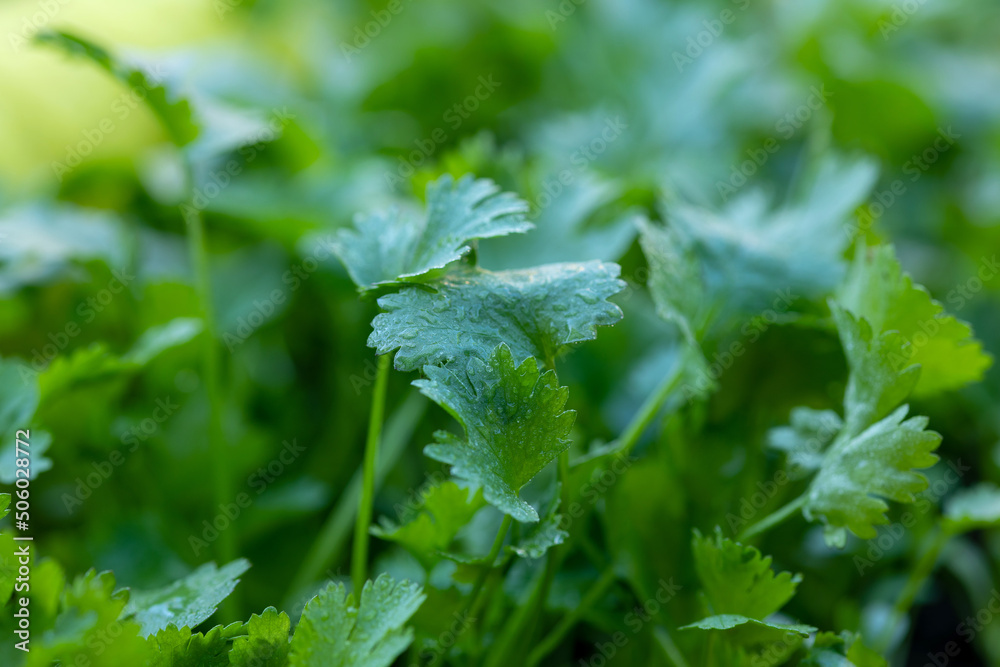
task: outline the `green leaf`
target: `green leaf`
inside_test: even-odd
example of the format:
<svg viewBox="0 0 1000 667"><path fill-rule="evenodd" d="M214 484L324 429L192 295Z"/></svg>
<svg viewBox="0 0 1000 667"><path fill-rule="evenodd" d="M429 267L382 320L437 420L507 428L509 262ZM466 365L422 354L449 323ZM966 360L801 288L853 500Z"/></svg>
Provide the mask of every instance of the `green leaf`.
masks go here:
<svg viewBox="0 0 1000 667"><path fill-rule="evenodd" d="M425 366L455 362L459 368L470 358L487 359L499 343L505 343L517 360L533 356L551 362L567 345L596 338L598 326L612 325L622 318L621 309L605 300L625 288L625 283L618 279L619 265L594 261L580 264L557 264L528 269L495 273L470 267L458 267L426 287L406 287L399 292L381 297L377 302L386 312L376 316L368 345L383 354L399 349L394 362L396 370L413 371Z"/></svg>
<svg viewBox="0 0 1000 667"><path fill-rule="evenodd" d="M568 389L559 385L552 370L540 374L536 360L530 356L517 366L508 346L501 343L485 361L471 358L464 372L433 366L424 367L427 379L413 381L421 391L452 414L464 427L466 440L442 431L436 433L437 444L428 445L424 451L431 458L451 465L454 476L481 484L486 501L523 523L539 521L537 511L519 497L518 491L549 463L569 447L568 436L575 418L574 411L563 411L568 397Z"/></svg>
<svg viewBox="0 0 1000 667"><path fill-rule="evenodd" d="M403 525L398 525L385 518L381 520L382 527L373 527L371 533L381 538L398 543L406 549L429 571L441 558L441 552L446 551L458 533L484 505L481 491L461 487L453 481L446 481L430 488L419 507L417 516Z"/></svg>
<svg viewBox="0 0 1000 667"><path fill-rule="evenodd" d="M123 363L131 365L144 366L167 350L181 345L195 338L203 330L203 323L201 319L179 317L164 324L149 328L142 334L132 347L121 359Z"/></svg>
<svg viewBox="0 0 1000 667"><path fill-rule="evenodd" d="M229 664L229 643L222 626L217 626L205 634L192 632L190 628L186 626L179 628L172 623L147 639L147 643L153 651L153 658L149 667L223 667Z"/></svg>
<svg viewBox="0 0 1000 667"><path fill-rule="evenodd" d="M903 339L902 357L906 364L919 364L921 368L920 378L913 390L915 396L923 397L958 388L981 379L992 362L991 356L983 351L981 343L974 339L970 325L944 312L944 306L932 299L926 288L913 282L910 276L903 272L891 245L868 248L859 245L855 259L847 279L838 292L837 301L856 316L867 320L875 332L897 331Z"/></svg>
<svg viewBox="0 0 1000 667"><path fill-rule="evenodd" d="M612 217L600 215L600 211L621 195L621 188L601 181L584 173L579 179L567 187L547 206L540 209L534 221L535 229L529 234L512 235L486 240L479 244L478 257L480 265L493 269L518 269L559 262L574 262L592 260L616 261L627 251L635 236L637 215L630 212L618 213Z"/></svg>
<svg viewBox="0 0 1000 667"><path fill-rule="evenodd" d="M838 635L830 632L818 633L802 660L798 663L799 667L885 667L888 662L863 645L858 635L845 631Z"/></svg>
<svg viewBox="0 0 1000 667"><path fill-rule="evenodd" d="M918 379L920 371L919 367L910 365L903 351L904 340L897 332L883 332L877 335L865 319L855 317L832 301L830 305L850 370L844 401L845 411L846 432L855 435L887 415L909 395Z"/></svg>
<svg viewBox="0 0 1000 667"><path fill-rule="evenodd" d="M388 667L413 641L413 630L404 626L426 598L418 585L403 581L397 584L389 575L382 574L373 582L367 581L362 592L360 603L356 608L354 595L347 595L343 584L331 583L307 603L292 640L289 667Z"/></svg>
<svg viewBox="0 0 1000 667"><path fill-rule="evenodd" d="M960 533L987 528L992 528L1000 526L1000 488L991 483L982 483L973 487L960 490L950 497L945 505L944 520L945 528L954 533Z"/></svg>
<svg viewBox="0 0 1000 667"><path fill-rule="evenodd" d="M933 453L941 441L941 436L934 432L924 430L928 421L926 417L914 417L904 421L909 407L905 405L856 436L845 428L826 452L821 469L809 487L803 512L808 520L822 519L827 525L827 541L842 547L846 538L845 529L849 529L859 537L869 539L877 536L875 525L889 523L885 513L889 506L882 498L909 503L915 502L915 494L927 487L927 479L912 469L931 467L938 459Z"/></svg>
<svg viewBox="0 0 1000 667"><path fill-rule="evenodd" d="M849 240L842 230L855 206L863 202L878 172L870 162L830 158L821 163L803 193L782 207L770 211L767 200L759 191L747 191L717 213L676 201L664 204L666 227L640 223L640 240L651 270L649 285L661 316L678 323L687 338L700 341L710 333L729 331L748 317L770 309L789 308L796 299L821 297L834 289L844 274L842 254Z"/></svg>
<svg viewBox="0 0 1000 667"><path fill-rule="evenodd" d="M33 643L28 665L46 665L57 660L66 665L87 664L97 667L144 664L148 650L146 644L139 635L139 625L129 620L121 620L121 614L128 598L128 591L115 591L115 580L110 572L97 573L91 570L72 581L63 592L58 615L52 628L42 634L37 644Z"/></svg>
<svg viewBox="0 0 1000 667"><path fill-rule="evenodd" d="M506 547L509 552L526 559L539 559L551 548L565 542L569 535L566 531L560 528L563 517L555 512L558 506L558 496L550 509L537 525L529 528L524 536L516 543Z"/></svg>
<svg viewBox="0 0 1000 667"><path fill-rule="evenodd" d="M533 226L523 217L529 206L511 193L502 193L492 181L467 175L456 181L448 174L427 186L427 212L419 217L404 214L397 210L357 217L353 230L340 230L333 249L344 264L353 280L362 291L399 281L419 281L432 272L460 258L469 251L469 243L474 240L528 231Z"/></svg>
<svg viewBox="0 0 1000 667"><path fill-rule="evenodd" d="M9 512L9 506L11 498L11 495L6 493L0 493L0 519L4 518Z"/></svg>
<svg viewBox="0 0 1000 667"><path fill-rule="evenodd" d="M218 569L214 563L204 564L189 575L162 588L149 591L133 591L126 612L126 616L132 616L141 627L141 632L144 637L155 633L171 624L181 627L187 626L193 628L209 618L216 611L217 605L232 592L239 581L239 576L246 572L250 565L245 559L237 559Z"/></svg>
<svg viewBox="0 0 1000 667"><path fill-rule="evenodd" d="M285 612L278 613L274 607L268 607L259 615L253 614L246 625L247 636L235 638L229 656L229 664L235 667L285 667L290 648L289 638L290 620Z"/></svg>
<svg viewBox="0 0 1000 667"><path fill-rule="evenodd" d="M762 643L770 638L776 641L781 639L786 633L791 632L806 637L817 631L816 627L800 624L786 624L763 621L736 614L722 614L709 617L683 627L679 629L729 630L746 625L752 626L755 630L766 629L762 632L755 632L754 635L760 637Z"/></svg>
<svg viewBox="0 0 1000 667"><path fill-rule="evenodd" d="M812 472L820 468L823 460L823 452L844 426L839 414L831 410L816 410L805 407L797 407L792 410L790 418L790 426L777 427L768 431L768 446L786 452L789 474L792 478L799 478L805 473Z"/></svg>
<svg viewBox="0 0 1000 667"><path fill-rule="evenodd" d="M85 58L98 65L131 89L145 93L145 101L162 122L174 144L182 147L196 138L199 131L192 119L191 109L186 99L173 99L162 83L150 78L146 73L121 61L102 48L83 38L65 32L45 30L39 33L36 38L39 42L53 45L74 56Z"/></svg>
<svg viewBox="0 0 1000 667"><path fill-rule="evenodd" d="M794 595L802 576L784 572L776 575L771 569L772 558L763 556L755 547L742 545L723 536L717 527L713 536L703 536L695 530L692 546L695 568L705 596L708 609L713 615L734 614L749 617L753 619L764 619L784 606Z"/></svg>

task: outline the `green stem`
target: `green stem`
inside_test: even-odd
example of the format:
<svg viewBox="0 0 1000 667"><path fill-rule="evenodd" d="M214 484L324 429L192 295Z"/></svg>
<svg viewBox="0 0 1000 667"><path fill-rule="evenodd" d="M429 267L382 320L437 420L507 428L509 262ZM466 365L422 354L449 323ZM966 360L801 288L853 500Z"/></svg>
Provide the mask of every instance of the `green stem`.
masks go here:
<svg viewBox="0 0 1000 667"><path fill-rule="evenodd" d="M654 637L668 659L673 663L674 667L689 667L683 655L675 644L666 628L662 626L656 626L653 631Z"/></svg>
<svg viewBox="0 0 1000 667"><path fill-rule="evenodd" d="M535 648L529 655L527 661L527 667L535 667L559 645L568 633L580 619L601 597L616 580L616 574L613 566L608 566L585 594L581 601L570 613L563 617L542 641Z"/></svg>
<svg viewBox="0 0 1000 667"><path fill-rule="evenodd" d="M674 367L657 388L646 400L618 439L613 453L617 454L622 453L627 454L632 450L648 427L655 419L664 403L679 385L684 375L686 360L682 358L675 363Z"/></svg>
<svg viewBox="0 0 1000 667"><path fill-rule="evenodd" d="M372 398L368 433L365 447L362 492L355 528L351 569L353 588L356 597L360 595L367 576L368 541L374 501L377 455L384 413L386 392L390 367L391 355L384 355L379 358L376 378Z"/></svg>
<svg viewBox="0 0 1000 667"><path fill-rule="evenodd" d="M879 638L875 649L884 654L888 650L899 625L908 613L917 595L934 569L944 547L953 535L950 531L938 528L931 539L930 543L912 570L894 606L889 620Z"/></svg>
<svg viewBox="0 0 1000 667"><path fill-rule="evenodd" d="M301 595L311 583L317 580L326 568L339 559L357 515L362 491L363 463L355 471L306 555L290 586L283 606L287 609L300 608L303 601L296 596ZM386 422L379 459L376 468L375 489L379 489L388 473L405 450L413 432L425 413L428 402L419 392L413 391Z"/></svg>
<svg viewBox="0 0 1000 667"><path fill-rule="evenodd" d="M461 618L466 619L472 618L474 612L477 608L477 603L486 582L492 572L497 558L500 552L512 521L512 516L505 514L491 549L485 558L485 562L475 582ZM428 667L435 667L444 656L445 651L438 651Z"/></svg>
<svg viewBox="0 0 1000 667"><path fill-rule="evenodd" d="M800 496L745 530L739 536L740 541L745 540L760 534L774 527L793 515L804 506L808 499L807 493L805 493Z"/></svg>
<svg viewBox="0 0 1000 667"><path fill-rule="evenodd" d="M209 424L208 431L213 499L211 514L219 511L219 507L232 501L233 491L230 477L227 473L228 457L222 419L224 405L221 389L219 349L212 295L208 256L203 222L200 212L196 207L188 205L182 208L188 231L189 256L195 271L196 289L205 331L202 341L201 351L204 380L209 403ZM235 529L237 524L233 523L226 531L220 531L217 556L223 562L230 562L235 556L236 548Z"/></svg>

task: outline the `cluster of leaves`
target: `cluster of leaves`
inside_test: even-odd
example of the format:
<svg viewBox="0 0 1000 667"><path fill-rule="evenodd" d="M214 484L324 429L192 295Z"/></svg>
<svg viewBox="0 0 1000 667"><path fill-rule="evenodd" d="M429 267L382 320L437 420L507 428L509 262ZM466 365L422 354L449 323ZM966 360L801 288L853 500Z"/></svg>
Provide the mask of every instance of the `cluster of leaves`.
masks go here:
<svg viewBox="0 0 1000 667"><path fill-rule="evenodd" d="M987 604L999 556L1000 500L995 408L995 260L980 255L995 241L995 94L967 95L954 72L990 79L994 40L966 17L997 15L981 2L909 15L902 35L895 10L824 1L775 19L767 5L634 2L544 9L516 2L414 7L387 26L365 2L351 16L306 2L218 4L242 17L251 38L226 42L234 60L194 47L176 59L117 53L73 34L43 32L33 49L96 66L143 103L159 127L120 161L53 162L61 189L22 202L13 187L0 193L0 482L13 483L15 432L30 427L34 546L30 590L18 588L20 565L8 518L0 532L0 588L4 632L12 638L21 595L31 600L32 653L0 647L3 665L435 665L571 664L871 666L943 649L949 638L930 631ZM738 9L738 20L693 57L707 14ZM996 634L960 634L964 652L1000 662ZM385 36L356 48L372 16ZM904 264L934 288L952 312L901 269ZM293 63L279 76L264 54ZM948 593L927 584L947 576Z"/></svg>

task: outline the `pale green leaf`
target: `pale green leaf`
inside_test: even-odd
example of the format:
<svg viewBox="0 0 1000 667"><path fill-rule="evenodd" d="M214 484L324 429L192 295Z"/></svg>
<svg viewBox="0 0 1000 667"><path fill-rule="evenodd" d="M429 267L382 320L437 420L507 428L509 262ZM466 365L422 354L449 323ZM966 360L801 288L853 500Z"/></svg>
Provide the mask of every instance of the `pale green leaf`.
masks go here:
<svg viewBox="0 0 1000 667"><path fill-rule="evenodd" d="M695 530L692 546L695 566L709 612L714 615L735 614L757 619L763 619L776 612L793 597L802 576L785 572L776 575L771 568L772 557L765 557L754 547L746 546L722 536L721 531L717 528L713 536L703 536Z"/></svg>
<svg viewBox="0 0 1000 667"><path fill-rule="evenodd" d="M114 56L104 49L81 37L64 32L46 30L38 34L36 38L39 42L51 44L74 56L86 58L106 71L131 89L145 92L144 101L159 118L175 145L182 146L189 143L197 137L199 130L193 121L191 109L187 100L174 98L170 92L154 77Z"/></svg>
<svg viewBox="0 0 1000 667"><path fill-rule="evenodd" d="M967 532L973 530L1000 526L1000 488L991 483L982 483L973 487L960 490L948 499L945 505L944 520L945 526L951 531L955 533Z"/></svg>
<svg viewBox="0 0 1000 667"><path fill-rule="evenodd" d="M217 607L234 589L240 577L251 565L244 559L237 559L220 568L213 563L204 564L189 575L162 588L149 591L133 591L125 613L141 625L142 636L148 636L173 624L179 627L195 627L207 619L215 612Z"/></svg>
<svg viewBox="0 0 1000 667"><path fill-rule="evenodd" d="M568 395L567 388L559 386L553 370L540 374L536 359L529 357L517 365L507 344L500 344L485 361L472 358L464 370L429 366L423 369L428 378L413 382L423 393L450 412L464 426L465 440L450 433L438 431L435 435L438 443L426 446L425 453L433 459L450 464L454 475L481 485L486 501L520 521L533 522L540 520L536 510L518 496L519 490L569 446L568 436L576 413L564 410Z"/></svg>
<svg viewBox="0 0 1000 667"><path fill-rule="evenodd" d="M441 558L441 552L446 551L458 533L485 504L480 491L464 488L452 481L446 481L430 488L420 505L416 517L401 526L383 518L381 527L373 527L371 532L380 538L398 543L406 549L429 571Z"/></svg>
<svg viewBox="0 0 1000 667"><path fill-rule="evenodd" d="M354 595L347 595L343 584L331 583L307 603L292 640L289 667L387 667L412 643L413 631L404 625L426 599L419 586L405 581L397 583L388 575L381 575L373 582L366 582L357 607Z"/></svg>
<svg viewBox="0 0 1000 667"><path fill-rule="evenodd" d="M887 415L909 395L918 379L920 371L919 367L910 365L903 349L904 341L897 332L876 333L865 319L856 317L832 301L830 305L850 371L844 400L846 432L855 435Z"/></svg>
<svg viewBox="0 0 1000 667"><path fill-rule="evenodd" d="M492 181L465 176L455 182L448 174L427 186L427 212L422 216L410 216L396 210L356 218L354 229L340 230L334 245L334 250L359 288L365 290L389 283L418 280L460 258L468 252L470 241L528 231L533 226L523 217L529 206L511 193L502 193Z"/></svg>
<svg viewBox="0 0 1000 667"><path fill-rule="evenodd" d="M274 607L268 607L259 615L253 614L245 626L247 636L236 637L229 655L229 664L235 667L284 667L287 663L287 658L290 648L289 638L290 620L285 612L278 613Z"/></svg>
<svg viewBox="0 0 1000 667"><path fill-rule="evenodd" d="M888 507L883 498L908 503L915 502L915 494L927 487L926 478L912 470L932 466L938 459L933 453L941 441L941 436L934 432L925 430L927 417L914 417L904 421L909 407L904 405L856 436L845 428L828 449L821 468L808 489L804 513L808 520L822 519L826 523L828 539L832 544L843 545L845 537L844 528L866 540L877 536L875 525L889 523L885 513Z"/></svg>
<svg viewBox="0 0 1000 667"><path fill-rule="evenodd" d="M805 407L796 407L791 412L790 425L771 429L768 433L768 446L786 452L789 474L793 478L801 477L803 473L811 472L819 469L823 460L823 452L841 430L843 423L839 415L831 410L816 410Z"/></svg>
<svg viewBox="0 0 1000 667"><path fill-rule="evenodd" d="M860 246L848 276L838 293L837 301L856 316L865 318L875 332L897 331L903 339L902 354L904 363L921 365L921 374L913 390L915 396L925 396L958 388L982 378L992 359L973 336L970 325L944 312L944 307L932 298L922 285L914 284L910 276L902 271L891 245L872 248Z"/></svg>
<svg viewBox="0 0 1000 667"><path fill-rule="evenodd" d="M492 272L470 267L457 267L427 286L412 286L378 299L385 312L375 317L368 344L382 355L398 348L394 363L397 370L412 371L425 366L455 362L459 368L470 358L487 359L498 344L505 343L518 361L531 356L547 362L553 360L567 345L596 338L598 326L612 325L622 318L621 309L606 299L624 289L625 283L617 278L621 268L614 264L595 261L578 264L557 264L516 271Z"/></svg>

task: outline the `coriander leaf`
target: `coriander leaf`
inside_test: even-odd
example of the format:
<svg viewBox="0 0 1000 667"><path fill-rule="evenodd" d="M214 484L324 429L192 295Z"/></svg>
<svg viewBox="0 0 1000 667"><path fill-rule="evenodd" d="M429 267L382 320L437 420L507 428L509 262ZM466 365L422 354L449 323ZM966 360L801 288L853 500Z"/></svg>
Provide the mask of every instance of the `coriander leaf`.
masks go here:
<svg viewBox="0 0 1000 667"><path fill-rule="evenodd" d="M799 667L885 667L887 662L871 650L864 646L858 635L845 631L838 635L830 632L818 633L802 660L798 663Z"/></svg>
<svg viewBox="0 0 1000 667"><path fill-rule="evenodd" d="M186 99L172 99L168 91L155 77L121 61L102 48L83 38L64 32L47 30L38 34L36 38L39 42L51 44L72 55L86 58L98 65L131 89L144 92L145 101L162 122L174 144L182 147L196 138L199 131L192 119L192 111Z"/></svg>
<svg viewBox="0 0 1000 667"><path fill-rule="evenodd" d="M830 307L836 323L850 372L844 399L846 430L849 434L856 434L884 417L908 396L918 380L920 368L909 364L903 349L903 338L896 332L875 333L865 318L858 319L832 301Z"/></svg>
<svg viewBox="0 0 1000 667"><path fill-rule="evenodd" d="M193 633L187 625L179 628L172 623L147 638L147 643L153 651L153 658L149 667L224 667L230 664L228 655L229 645L222 626L217 626L206 633Z"/></svg>
<svg viewBox="0 0 1000 667"><path fill-rule="evenodd" d="M796 407L791 412L790 425L771 429L768 433L768 446L785 452L789 466L789 474L794 478L798 478L805 474L819 469L823 460L823 451L840 431L843 423L839 415L831 410L816 410L805 407Z"/></svg>
<svg viewBox="0 0 1000 667"><path fill-rule="evenodd" d="M742 626L749 625L754 629L754 638L760 638L760 644L770 639L774 641L780 640L786 633L793 633L805 637L818 630L815 627L801 624L786 624L763 621L736 614L722 614L709 617L680 628L681 629L728 630Z"/></svg>
<svg viewBox="0 0 1000 667"><path fill-rule="evenodd" d="M173 624L179 626L195 627L210 617L216 611L217 605L232 592L239 581L239 577L251 566L245 559L237 559L218 569L214 563L204 564L189 575L162 588L149 591L133 591L126 612L126 616L132 616L141 627L142 636L148 636Z"/></svg>
<svg viewBox="0 0 1000 667"><path fill-rule="evenodd" d="M453 475L482 485L486 501L523 523L539 521L537 511L518 496L519 490L549 463L569 447L568 436L575 418L575 411L564 411L569 389L559 386L554 371L540 373L534 356L516 365L509 346L501 343L484 362L473 357L464 371L433 366L423 368L427 378L412 382L422 392L453 415L464 427L466 440L442 431L436 433L437 444L428 445L424 451L431 458L451 465Z"/></svg>
<svg viewBox="0 0 1000 667"><path fill-rule="evenodd" d="M873 184L877 172L871 163L833 158L822 162L803 192L782 207L770 211L766 197L754 190L735 198L718 213L679 202L664 204L666 228L644 223L640 225L641 242L651 269L650 287L661 315L680 324L686 337L701 340L708 334L732 329L748 316L770 309L788 309L797 299L821 297L834 289L844 274L842 254L849 240L842 229L855 206L861 203Z"/></svg>
<svg viewBox="0 0 1000 667"><path fill-rule="evenodd" d="M904 340L902 355L907 364L919 364L921 368L920 378L913 390L915 396L926 396L960 387L981 379L992 362L991 356L983 351L981 343L973 338L970 325L944 312L944 307L932 298L922 285L914 284L910 276L903 272L891 245L872 248L858 247L855 259L847 278L837 294L837 301L856 316L865 318L875 331L898 331Z"/></svg>
<svg viewBox="0 0 1000 667"><path fill-rule="evenodd" d="M973 487L960 490L948 499L945 505L944 520L945 527L953 533L961 533L979 529L996 527L1000 525L1000 488L991 483L982 483Z"/></svg>
<svg viewBox="0 0 1000 667"><path fill-rule="evenodd" d="M31 664L47 664L57 661L65 665L86 664L103 667L144 664L148 651L147 646L139 634L140 626L129 620L122 620L121 615L128 599L128 591L115 591L115 580L110 572L97 573L92 569L72 581L63 592L53 627L42 634L39 643L32 645ZM117 635L109 641L109 628Z"/></svg>
<svg viewBox="0 0 1000 667"><path fill-rule="evenodd" d="M771 569L772 557L764 557L755 547L743 545L722 536L721 531L717 527L713 536L703 536L695 530L692 546L695 568L704 593L708 609L713 614L734 614L762 620L779 610L793 597L801 576L785 572L776 575Z"/></svg>
<svg viewBox="0 0 1000 667"><path fill-rule="evenodd" d="M413 217L396 210L358 217L352 230L340 230L334 243L334 251L344 264L353 280L362 291L398 281L411 281L424 278L430 273L460 258L469 251L468 244L474 240L528 231L533 227L524 217L528 205L511 193L504 193L491 181L466 175L456 181L448 174L427 186L427 210L425 216Z"/></svg>
<svg viewBox="0 0 1000 667"><path fill-rule="evenodd" d="M412 371L425 366L456 362L461 366L470 358L487 359L499 343L505 343L518 361L531 356L551 362L566 345L596 338L598 326L612 325L622 318L622 310L605 299L623 290L625 283L617 278L621 268L615 264L595 261L577 264L556 264L523 270L494 272L468 267L458 267L426 287L406 287L396 293L381 297L378 302L385 312L375 317L368 345L382 355L398 348L394 363L397 370Z"/></svg>
<svg viewBox="0 0 1000 667"><path fill-rule="evenodd" d="M426 599L419 586L405 581L398 583L384 573L373 582L367 581L362 592L360 604L356 608L354 595L347 595L343 584L331 583L307 603L292 640L289 667L388 667L413 641L413 630L403 626Z"/></svg>
<svg viewBox="0 0 1000 667"><path fill-rule="evenodd" d="M268 607L259 615L252 615L246 625L247 636L236 637L229 655L229 664L235 667L284 667L287 663L287 658L290 648L289 640L290 620L285 612L278 613L274 607Z"/></svg>
<svg viewBox="0 0 1000 667"><path fill-rule="evenodd" d="M11 498L10 494L4 493L0 493L0 519L4 518L9 512L9 506Z"/></svg>
<svg viewBox="0 0 1000 667"><path fill-rule="evenodd" d="M516 543L508 546L507 550L522 558L531 559L541 558L549 549L563 543L568 538L568 533L560 528L563 517L555 512L558 503L554 503L552 510L543 517L537 525L528 530L526 535Z"/></svg>
<svg viewBox="0 0 1000 667"><path fill-rule="evenodd" d="M547 206L540 208L534 221L535 229L529 234L513 235L485 240L478 245L478 260L481 265L495 270L526 268L550 263L594 260L616 261L627 251L635 236L637 215L629 211L600 215L610 204L622 194L622 188L583 173L580 179L569 185Z"/></svg>
<svg viewBox="0 0 1000 667"><path fill-rule="evenodd" d="M461 487L453 481L446 481L431 488L424 498L414 519L402 525L397 525L383 517L381 527L372 527L371 533L383 539L396 542L406 549L429 571L441 558L440 554L448 548L458 533L484 505L481 491Z"/></svg>
<svg viewBox="0 0 1000 667"><path fill-rule="evenodd" d="M904 421L909 407L904 405L856 436L845 428L826 452L821 469L809 487L803 513L811 521L821 517L827 525L827 542L842 546L846 538L846 528L865 540L876 536L875 525L889 523L885 513L888 507L883 498L910 503L915 501L915 494L927 487L927 480L912 469L931 467L938 459L932 452L940 444L941 436L934 432L924 430L928 421L926 417L914 417Z"/></svg>

